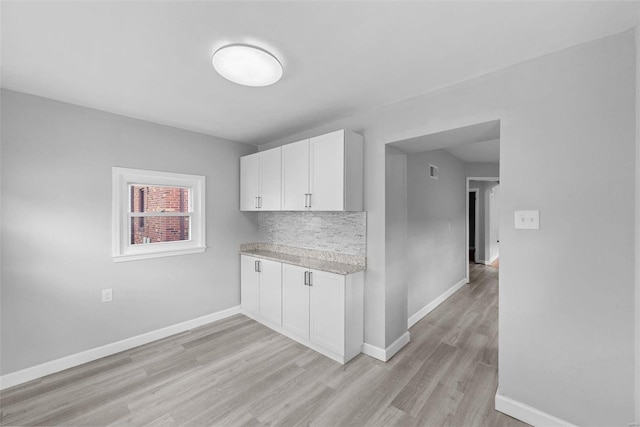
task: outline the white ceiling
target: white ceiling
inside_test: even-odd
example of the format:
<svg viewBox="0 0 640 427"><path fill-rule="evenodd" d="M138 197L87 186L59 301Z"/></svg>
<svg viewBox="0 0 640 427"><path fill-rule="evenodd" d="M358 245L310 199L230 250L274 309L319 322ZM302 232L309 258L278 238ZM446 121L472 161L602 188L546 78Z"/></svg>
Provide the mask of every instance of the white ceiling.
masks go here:
<svg viewBox="0 0 640 427"><path fill-rule="evenodd" d="M367 111L560 49L631 28L637 21L638 2L483 2L370 1L342 2L192 2L182 1L138 2L78 1L66 2L2 1L1 6L1 83L2 87L183 128L238 141L259 144L312 128L341 117ZM236 42L252 43L271 50L284 63L285 75L278 84L264 88L246 88L226 81L213 71L210 60L213 52L222 45Z"/></svg>
<svg viewBox="0 0 640 427"><path fill-rule="evenodd" d="M494 120L430 134L391 143L389 145L407 154L443 149L464 162L499 162L500 144L500 120Z"/></svg>
<svg viewBox="0 0 640 427"><path fill-rule="evenodd" d="M470 143L447 148L445 150L454 156L465 162L490 162L499 163L500 159L500 139L492 139L492 140Z"/></svg>

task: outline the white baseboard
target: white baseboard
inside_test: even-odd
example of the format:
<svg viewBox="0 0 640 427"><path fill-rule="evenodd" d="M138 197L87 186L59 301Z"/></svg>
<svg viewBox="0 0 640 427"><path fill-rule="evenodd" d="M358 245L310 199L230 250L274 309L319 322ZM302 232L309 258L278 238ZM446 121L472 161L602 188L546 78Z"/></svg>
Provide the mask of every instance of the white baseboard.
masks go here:
<svg viewBox="0 0 640 427"><path fill-rule="evenodd" d="M496 394L495 399L495 409L500 412L522 421L536 427L576 427L575 425L549 414L515 400L509 398L503 395Z"/></svg>
<svg viewBox="0 0 640 427"><path fill-rule="evenodd" d="M458 282L434 300L425 306L416 313L409 317L408 322L408 328L412 327L416 323L424 317L438 306L454 293L467 283L468 283L467 278L464 278Z"/></svg>
<svg viewBox="0 0 640 427"><path fill-rule="evenodd" d="M363 345L362 352L367 355L376 359L386 362L386 354L385 349L378 347L372 345L365 342Z"/></svg>
<svg viewBox="0 0 640 427"><path fill-rule="evenodd" d="M499 257L499 254L494 257L490 259L491 260L487 262L487 265L489 265L496 261Z"/></svg>
<svg viewBox="0 0 640 427"><path fill-rule="evenodd" d="M146 333L64 357L8 374L0 376L0 390L15 386L35 379L76 366L114 354L201 326L240 313L240 305L231 308Z"/></svg>
<svg viewBox="0 0 640 427"><path fill-rule="evenodd" d="M392 358L397 352L410 342L410 333L407 331L402 335L395 341L389 346L385 349L380 348L367 343L363 344L362 352L367 355L382 361L386 362Z"/></svg>

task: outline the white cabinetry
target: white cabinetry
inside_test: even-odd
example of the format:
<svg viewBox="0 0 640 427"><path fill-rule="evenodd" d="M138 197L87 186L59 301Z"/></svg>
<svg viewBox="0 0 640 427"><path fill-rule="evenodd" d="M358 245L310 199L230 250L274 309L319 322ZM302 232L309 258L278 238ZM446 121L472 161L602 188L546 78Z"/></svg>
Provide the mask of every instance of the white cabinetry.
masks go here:
<svg viewBox="0 0 640 427"><path fill-rule="evenodd" d="M309 339L309 290L306 284L308 269L303 267L284 264L282 277L283 317L283 328L297 337L307 340Z"/></svg>
<svg viewBox="0 0 640 427"><path fill-rule="evenodd" d="M258 272L258 259L252 257L241 255L241 304L243 312L248 315L257 316L259 315L259 310L260 288L259 284L260 280L260 276Z"/></svg>
<svg viewBox="0 0 640 427"><path fill-rule="evenodd" d="M345 276L291 265L282 264L283 329L285 334L344 364L361 352L363 341L363 289L362 272Z"/></svg>
<svg viewBox="0 0 640 427"><path fill-rule="evenodd" d="M364 335L363 290L363 272L345 275L331 273L245 255L241 255L241 306L244 314L282 334L291 338L341 363L345 363L360 353L362 349Z"/></svg>
<svg viewBox="0 0 640 427"><path fill-rule="evenodd" d="M240 182L240 209L244 211L257 211L261 210L274 211L281 210L282 178L282 147L278 147L242 157L240 165L241 173Z"/></svg>
<svg viewBox="0 0 640 427"><path fill-rule="evenodd" d="M282 263L243 255L241 257L241 300L242 312L255 319L262 321L268 325L281 326L282 322L282 298L281 283L282 285L281 273Z"/></svg>
<svg viewBox="0 0 640 427"><path fill-rule="evenodd" d="M282 146L282 178L283 210L302 211L306 210L319 211L361 211L363 207L363 139L360 135L344 130L330 133Z"/></svg>
<svg viewBox="0 0 640 427"><path fill-rule="evenodd" d="M311 269L310 274L309 298L310 306L309 317L310 321L309 330L309 337L310 341L339 354L345 354L345 331L346 327L345 320L345 310L346 286L345 276L318 271Z"/></svg>

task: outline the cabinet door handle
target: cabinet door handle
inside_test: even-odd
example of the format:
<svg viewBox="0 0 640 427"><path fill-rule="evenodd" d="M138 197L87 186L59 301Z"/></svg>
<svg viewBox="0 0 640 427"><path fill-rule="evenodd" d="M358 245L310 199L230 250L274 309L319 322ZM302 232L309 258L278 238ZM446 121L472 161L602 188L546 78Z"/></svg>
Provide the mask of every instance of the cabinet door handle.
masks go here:
<svg viewBox="0 0 640 427"><path fill-rule="evenodd" d="M258 196L258 208L261 208L262 206L262 199L261 201L262 197L260 196Z"/></svg>
<svg viewBox="0 0 640 427"><path fill-rule="evenodd" d="M256 259L254 262L254 271L257 272L258 272L258 262Z"/></svg>
<svg viewBox="0 0 640 427"><path fill-rule="evenodd" d="M308 284L309 286L313 286L312 279L312 272L308 272L309 274L308 278L309 276Z"/></svg>
<svg viewBox="0 0 640 427"><path fill-rule="evenodd" d="M308 195L308 205L307 207L311 208L312 206L312 195L310 192Z"/></svg>
<svg viewBox="0 0 640 427"><path fill-rule="evenodd" d="M304 285L308 285L308 273L310 272L306 271L304 273Z"/></svg>
<svg viewBox="0 0 640 427"><path fill-rule="evenodd" d="M258 196L254 197L254 206L257 210L258 206L258 197L256 197Z"/></svg>
<svg viewBox="0 0 640 427"><path fill-rule="evenodd" d="M257 262L258 264L258 272L261 272L261 261L258 260Z"/></svg>
<svg viewBox="0 0 640 427"><path fill-rule="evenodd" d="M305 193L305 199L304 206L305 208L308 207L308 200L307 202L308 198L307 200L308 195L309 194Z"/></svg>

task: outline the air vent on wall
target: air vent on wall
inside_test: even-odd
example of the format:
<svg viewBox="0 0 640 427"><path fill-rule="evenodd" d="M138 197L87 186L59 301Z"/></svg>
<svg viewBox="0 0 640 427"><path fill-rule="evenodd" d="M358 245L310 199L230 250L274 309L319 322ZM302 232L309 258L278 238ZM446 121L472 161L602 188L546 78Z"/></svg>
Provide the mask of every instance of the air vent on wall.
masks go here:
<svg viewBox="0 0 640 427"><path fill-rule="evenodd" d="M438 179L439 172L438 171L438 167L431 164L429 166L429 174L430 178L437 179Z"/></svg>

